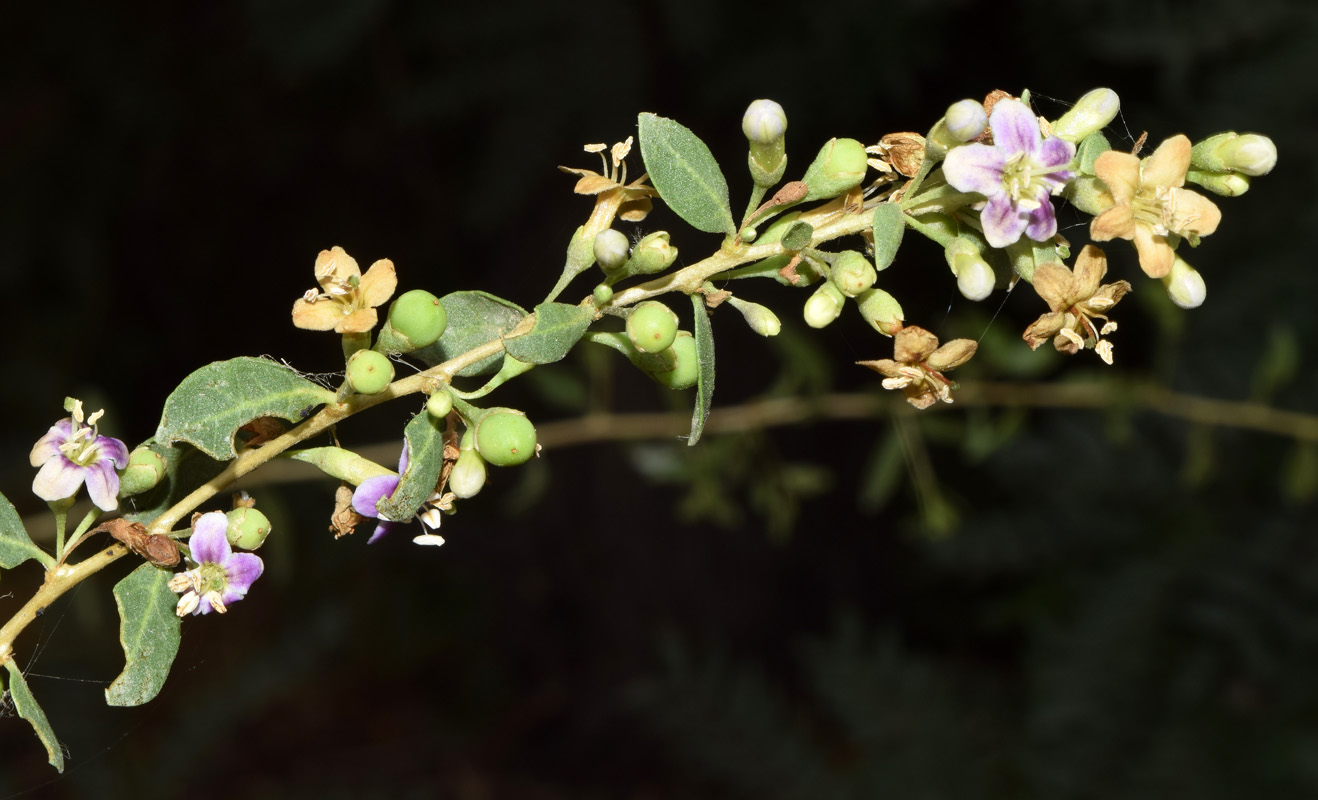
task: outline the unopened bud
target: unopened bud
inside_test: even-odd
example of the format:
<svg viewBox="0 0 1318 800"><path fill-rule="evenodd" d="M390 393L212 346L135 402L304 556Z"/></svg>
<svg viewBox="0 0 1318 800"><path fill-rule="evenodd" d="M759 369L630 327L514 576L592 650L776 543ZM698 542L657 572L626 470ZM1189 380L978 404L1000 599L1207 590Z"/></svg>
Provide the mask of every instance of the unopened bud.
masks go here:
<svg viewBox="0 0 1318 800"><path fill-rule="evenodd" d="M676 259L678 250L669 243L669 233L662 231L658 231L643 238L634 248L630 258L626 263L626 271L630 274L650 274L660 272L668 268Z"/></svg>
<svg viewBox="0 0 1318 800"><path fill-rule="evenodd" d="M944 127L947 132L955 141L964 143L973 140L983 133L987 126L987 114L981 102L970 99L965 99L952 104L947 110L944 119Z"/></svg>
<svg viewBox="0 0 1318 800"><path fill-rule="evenodd" d="M808 186L808 192L804 200L809 201L836 197L858 186L863 179L868 166L867 162L868 156L863 145L857 139L835 138L826 143L806 172L803 181Z"/></svg>
<svg viewBox="0 0 1318 800"><path fill-rule="evenodd" d="M120 476L119 487L119 497L127 497L144 492L158 485L167 473L167 463L164 456L147 445L141 445L130 454L128 465Z"/></svg>
<svg viewBox="0 0 1318 800"><path fill-rule="evenodd" d="M904 313L900 305L894 297L882 289L873 288L856 297L860 312L867 322L880 333L890 337L900 330L904 321Z"/></svg>
<svg viewBox="0 0 1318 800"><path fill-rule="evenodd" d="M872 287L877 277L877 273L873 265L858 251L843 251L833 263L830 274L833 284L846 296L853 297Z"/></svg>
<svg viewBox="0 0 1318 800"><path fill-rule="evenodd" d="M1185 309L1192 309L1201 305L1206 298L1206 285L1200 273L1177 255L1168 274L1161 279L1171 300L1178 306Z"/></svg>
<svg viewBox="0 0 1318 800"><path fill-rule="evenodd" d="M611 272L619 268L627 261L630 243L627 236L619 231L609 228L596 235L593 246L594 258L604 271Z"/></svg>
<svg viewBox="0 0 1318 800"><path fill-rule="evenodd" d="M1217 195L1229 197L1234 197L1242 195L1250 189L1251 177L1242 173L1222 172L1207 172L1190 168L1186 174L1186 181L1197 185Z"/></svg>
<svg viewBox="0 0 1318 800"><path fill-rule="evenodd" d="M825 282L820 285L807 301L804 307L803 314L806 323L813 328L820 329L832 323L840 315L846 298L839 289L831 282Z"/></svg>
<svg viewBox="0 0 1318 800"><path fill-rule="evenodd" d="M1275 166L1277 156L1275 145L1268 137L1256 134L1241 135L1234 132L1227 132L1212 136L1194 145L1191 154L1191 165L1196 170L1213 173L1237 172L1244 175L1255 176L1266 174Z"/></svg>
<svg viewBox="0 0 1318 800"><path fill-rule="evenodd" d="M1119 96L1112 90L1107 88L1098 88L1087 93L1068 111L1051 124L1052 135L1073 143L1079 143L1091 134L1104 128L1115 118L1120 108Z"/></svg>
<svg viewBox="0 0 1318 800"><path fill-rule="evenodd" d="M980 255L972 253L963 253L954 257L952 267L957 279L958 288L964 297L973 301L982 301L990 295L996 283L996 277L992 268Z"/></svg>
<svg viewBox="0 0 1318 800"><path fill-rule="evenodd" d="M442 420L446 418L452 409L453 405L453 399L451 394L443 388L439 388L429 395L426 405L427 412L433 417L438 420Z"/></svg>
<svg viewBox="0 0 1318 800"><path fill-rule="evenodd" d="M734 296L728 299L728 303L742 314L747 323L757 334L767 337L776 336L781 330L781 320L768 308L759 304L742 300Z"/></svg>
<svg viewBox="0 0 1318 800"><path fill-rule="evenodd" d="M751 103L743 116L742 127L744 134L751 143L768 145L784 137L787 125L787 118L784 110L779 103L766 99L758 99Z"/></svg>
<svg viewBox="0 0 1318 800"><path fill-rule="evenodd" d="M596 306L602 306L610 302L614 295L614 291L612 287L603 283L596 286L592 292L592 300Z"/></svg>
<svg viewBox="0 0 1318 800"><path fill-rule="evenodd" d="M485 461L477 451L473 449L460 450L459 455L449 476L448 489L459 499L468 499L479 493L486 482L487 474Z"/></svg>

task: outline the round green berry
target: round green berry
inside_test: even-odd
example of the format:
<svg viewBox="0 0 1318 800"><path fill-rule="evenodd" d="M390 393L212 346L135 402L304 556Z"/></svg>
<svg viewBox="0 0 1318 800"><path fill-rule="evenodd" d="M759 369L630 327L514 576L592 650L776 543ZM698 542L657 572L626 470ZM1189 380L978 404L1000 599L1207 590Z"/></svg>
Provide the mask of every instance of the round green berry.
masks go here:
<svg viewBox="0 0 1318 800"><path fill-rule="evenodd" d="M640 352L655 353L665 350L673 344L678 332L678 316L664 304L656 301L645 301L638 305L628 318L626 324L626 330L630 341Z"/></svg>
<svg viewBox="0 0 1318 800"><path fill-rule="evenodd" d="M681 331L672 344L671 351L674 366L671 370L648 373L656 382L671 389L685 389L696 385L699 372L699 364L695 339L689 332Z"/></svg>
<svg viewBox="0 0 1318 800"><path fill-rule="evenodd" d="M438 420L442 420L447 417L453 406L453 399L449 392L441 388L430 394L426 406L427 412Z"/></svg>
<svg viewBox="0 0 1318 800"><path fill-rule="evenodd" d="M359 350L348 359L346 371L348 383L353 390L362 394L376 394L382 391L392 382L394 375L393 364L387 356L372 350Z"/></svg>
<svg viewBox="0 0 1318 800"><path fill-rule="evenodd" d="M611 286L601 283L595 287L592 293L592 298L596 306L602 306L608 303L614 297L614 291Z"/></svg>
<svg viewBox="0 0 1318 800"><path fill-rule="evenodd" d="M389 311L388 321L398 335L403 337L413 349L425 347L437 341L445 331L447 324L446 312L439 298L429 292L422 290L411 290L398 297L392 304Z"/></svg>
<svg viewBox="0 0 1318 800"><path fill-rule="evenodd" d="M475 450L489 463L498 466L513 466L523 463L536 454L536 431L530 420L523 413L510 409L496 409L485 415L478 423L475 434Z"/></svg>
<svg viewBox="0 0 1318 800"><path fill-rule="evenodd" d="M233 547L244 550L256 550L261 546L271 531L270 522L263 513L253 508L240 507L226 513L228 524L226 535L229 542Z"/></svg>

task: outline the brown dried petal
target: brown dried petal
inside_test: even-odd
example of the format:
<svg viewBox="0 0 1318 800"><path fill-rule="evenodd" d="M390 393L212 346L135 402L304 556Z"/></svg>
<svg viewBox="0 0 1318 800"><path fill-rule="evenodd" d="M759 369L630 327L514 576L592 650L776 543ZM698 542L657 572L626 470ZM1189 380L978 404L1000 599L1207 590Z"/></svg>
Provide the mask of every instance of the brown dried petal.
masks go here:
<svg viewBox="0 0 1318 800"><path fill-rule="evenodd" d="M953 369L963 364L973 356L977 349L977 344L974 340L966 339L955 339L944 344L928 356L925 363L935 371L942 372Z"/></svg>
<svg viewBox="0 0 1318 800"><path fill-rule="evenodd" d="M1171 230L1186 236L1207 236L1216 230L1221 220L1221 212L1211 200L1191 190L1181 189L1171 189L1165 208L1170 212L1165 220L1167 227Z"/></svg>
<svg viewBox="0 0 1318 800"><path fill-rule="evenodd" d="M381 305L391 297L397 288L397 280L395 267L389 259L382 259L376 261L361 278L358 289L359 305L373 308Z"/></svg>
<svg viewBox="0 0 1318 800"><path fill-rule="evenodd" d="M378 314L374 308L360 309L345 317L340 317L340 323L333 329L339 333L362 333L372 330L378 322Z"/></svg>
<svg viewBox="0 0 1318 800"><path fill-rule="evenodd" d="M1107 263L1105 254L1102 250L1092 245L1085 245L1077 258L1073 274L1074 280L1073 302L1081 302L1091 297L1099 288L1102 279L1107 271Z"/></svg>
<svg viewBox="0 0 1318 800"><path fill-rule="evenodd" d="M1145 159L1141 167L1142 184L1147 187L1157 187L1161 186L1174 188L1183 186L1190 163L1192 147L1190 141L1186 136L1178 134L1162 142L1152 155Z"/></svg>
<svg viewBox="0 0 1318 800"><path fill-rule="evenodd" d="M367 519L356 512L351 505L353 489L346 484L342 484L336 489L335 500L335 506L330 523L330 530L334 532L336 539L354 532L355 526L363 522Z"/></svg>
<svg viewBox="0 0 1318 800"><path fill-rule="evenodd" d="M606 177L595 174L585 174L577 183L574 187L574 192L578 194L587 195L596 195L618 186L617 182Z"/></svg>
<svg viewBox="0 0 1318 800"><path fill-rule="evenodd" d="M1155 234L1149 225L1140 224L1135 226L1133 240L1139 256L1140 266L1147 275L1154 278L1161 278L1169 273L1175 258L1174 250L1167 242L1165 237Z"/></svg>
<svg viewBox="0 0 1318 800"><path fill-rule="evenodd" d="M1108 188L1118 205L1129 205L1134 198L1141 184L1140 161L1135 155L1113 151L1106 151L1098 156L1094 163L1094 173Z"/></svg>
<svg viewBox="0 0 1318 800"><path fill-rule="evenodd" d="M1114 206L1093 219L1091 223L1090 237L1096 241L1108 241L1114 239L1130 239L1134 236L1136 226L1133 210L1128 204Z"/></svg>
<svg viewBox="0 0 1318 800"><path fill-rule="evenodd" d="M642 197L637 199L624 202L619 208L618 217L623 221L636 223L644 220L652 210L653 205L651 200L647 197Z"/></svg>
<svg viewBox="0 0 1318 800"><path fill-rule="evenodd" d="M901 374L900 370L905 366L890 359L882 359L878 360L862 361L855 362L859 365L864 366L882 374L886 377L899 377Z"/></svg>
<svg viewBox="0 0 1318 800"><path fill-rule="evenodd" d="M1097 310L1103 311L1113 306L1133 288L1128 281L1121 280L1116 282L1104 285L1090 298L1090 305Z"/></svg>
<svg viewBox="0 0 1318 800"><path fill-rule="evenodd" d="M106 530L117 540L121 542L133 552L157 567L173 567L179 563L180 555L177 543L170 537L157 534L148 534L146 529L142 524L119 518L103 523L91 532Z"/></svg>
<svg viewBox="0 0 1318 800"><path fill-rule="evenodd" d="M908 386L903 390L909 403L916 408L922 410L934 405L937 400L937 396L927 384L923 383L917 386L913 385Z"/></svg>
<svg viewBox="0 0 1318 800"><path fill-rule="evenodd" d="M1023 335L1024 340L1032 350L1036 350L1039 346L1049 339L1057 335L1066 322L1067 315L1059 311L1052 311L1042 315L1026 329Z"/></svg>
<svg viewBox="0 0 1318 800"><path fill-rule="evenodd" d="M339 246L335 246L328 250L322 250L318 255L315 265L315 276L322 287L328 290L332 285L349 283L350 279L361 275L357 262Z"/></svg>
<svg viewBox="0 0 1318 800"><path fill-rule="evenodd" d="M330 298L320 298L312 302L302 299L296 300L292 310L292 320L294 325L299 328L311 330L333 330L343 320L344 304Z"/></svg>
<svg viewBox="0 0 1318 800"><path fill-rule="evenodd" d="M1037 266L1033 278L1033 285L1036 292L1048 305L1052 311L1061 311L1073 304L1075 291L1075 276L1064 264L1057 262L1047 262Z"/></svg>
<svg viewBox="0 0 1318 800"><path fill-rule="evenodd" d="M917 133L909 132L887 134L881 138L880 143L887 148L888 159L899 173L907 177L913 177L919 170L923 162L925 151L925 140L923 136Z"/></svg>
<svg viewBox="0 0 1318 800"><path fill-rule="evenodd" d="M894 350L896 360L905 364L917 364L925 361L928 357L938 346L937 336L918 326L906 326L895 335Z"/></svg>

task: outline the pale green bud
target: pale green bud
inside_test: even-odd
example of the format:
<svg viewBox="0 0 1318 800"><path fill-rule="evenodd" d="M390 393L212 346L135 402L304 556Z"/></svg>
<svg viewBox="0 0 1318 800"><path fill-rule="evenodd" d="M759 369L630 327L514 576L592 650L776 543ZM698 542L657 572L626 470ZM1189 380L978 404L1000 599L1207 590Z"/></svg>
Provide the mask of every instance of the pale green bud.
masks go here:
<svg viewBox="0 0 1318 800"><path fill-rule="evenodd" d="M767 337L776 336L781 330L781 321L771 310L764 306L756 303L742 300L734 296L729 298L727 302L741 313L748 324L757 334Z"/></svg>
<svg viewBox="0 0 1318 800"><path fill-rule="evenodd" d="M894 297L882 289L873 288L856 297L860 313L872 327L883 335L891 337L901 328L904 321L904 312Z"/></svg>
<svg viewBox="0 0 1318 800"><path fill-rule="evenodd" d="M157 452L148 445L141 445L130 454L128 465L120 476L119 497L127 497L141 493L157 486L166 475L167 463L163 455Z"/></svg>
<svg viewBox="0 0 1318 800"><path fill-rule="evenodd" d="M820 285L807 301L803 310L803 315L806 322L810 327L820 329L832 323L840 315L846 298L839 289L831 282L825 282Z"/></svg>
<svg viewBox="0 0 1318 800"><path fill-rule="evenodd" d="M1240 173L1224 172L1207 172L1194 169L1189 169L1186 175L1186 180L1220 196L1234 197L1242 195L1249 190L1251 182L1250 176Z"/></svg>
<svg viewBox="0 0 1318 800"><path fill-rule="evenodd" d="M833 284L846 296L853 297L872 287L877 277L877 273L873 265L858 251L844 251L838 255L831 268L830 275Z"/></svg>
<svg viewBox="0 0 1318 800"><path fill-rule="evenodd" d="M467 499L478 494L486 482L487 474L485 461L475 449L461 450L449 477L448 488L458 499Z"/></svg>
<svg viewBox="0 0 1318 800"><path fill-rule="evenodd" d="M996 277L991 266L979 254L960 254L954 258L953 270L956 275L958 288L966 299L978 302L983 300L990 295L995 285Z"/></svg>
<svg viewBox="0 0 1318 800"><path fill-rule="evenodd" d="M1276 145L1267 137L1255 134L1240 135L1234 132L1227 132L1212 136L1194 145L1191 154L1191 164L1194 170L1211 173L1221 173L1234 172L1251 176L1267 174L1276 165Z"/></svg>
<svg viewBox="0 0 1318 800"><path fill-rule="evenodd" d="M987 114L981 102L969 99L965 99L952 104L947 110L944 119L944 129L955 140L962 143L970 141L978 137L987 128Z"/></svg>
<svg viewBox="0 0 1318 800"><path fill-rule="evenodd" d="M453 399L451 394L442 388L435 391L429 395L426 406L427 412L433 417L438 420L444 420L453 408Z"/></svg>
<svg viewBox="0 0 1318 800"><path fill-rule="evenodd" d="M809 189L804 201L832 198L851 190L861 183L868 167L868 156L862 143L854 139L836 138L826 143L806 172L803 181Z"/></svg>
<svg viewBox="0 0 1318 800"><path fill-rule="evenodd" d="M751 103L743 116L742 127L744 134L751 143L768 145L784 137L787 125L787 118L784 110L779 103L766 99L758 99Z"/></svg>
<svg viewBox="0 0 1318 800"><path fill-rule="evenodd" d="M626 263L629 253L630 242L627 236L619 231L609 228L596 235L593 245L593 251L595 259L602 269L609 273L616 270Z"/></svg>
<svg viewBox="0 0 1318 800"><path fill-rule="evenodd" d="M1098 88L1087 93L1068 111L1051 124L1052 135L1073 143L1078 143L1093 133L1102 129L1112 122L1121 107L1118 96L1113 90L1106 88Z"/></svg>
<svg viewBox="0 0 1318 800"><path fill-rule="evenodd" d="M1200 273L1177 255L1169 273L1161 279L1171 300L1178 306L1184 309L1192 309L1201 305L1206 298L1206 285Z"/></svg>
<svg viewBox="0 0 1318 800"><path fill-rule="evenodd" d="M648 235L641 240L632 251L631 257L626 263L626 271L630 274L650 274L660 272L668 268L676 259L679 250L669 244L669 233L660 231Z"/></svg>
<svg viewBox="0 0 1318 800"><path fill-rule="evenodd" d="M594 289L592 293L592 300L596 306L602 306L611 301L614 295L614 291L611 286L604 284L599 284Z"/></svg>

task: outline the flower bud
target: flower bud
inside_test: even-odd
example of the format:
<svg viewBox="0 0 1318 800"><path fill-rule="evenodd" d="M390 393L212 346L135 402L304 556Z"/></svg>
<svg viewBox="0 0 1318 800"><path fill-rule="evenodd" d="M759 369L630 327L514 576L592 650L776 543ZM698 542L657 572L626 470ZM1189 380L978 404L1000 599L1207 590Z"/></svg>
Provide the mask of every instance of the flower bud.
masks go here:
<svg viewBox="0 0 1318 800"><path fill-rule="evenodd" d="M592 293L592 300L597 307L602 306L611 301L614 295L614 291L611 286L604 284L599 284L594 289Z"/></svg>
<svg viewBox="0 0 1318 800"><path fill-rule="evenodd" d="M891 337L902 328L904 320L904 312L894 297L882 289L873 288L856 297L861 314L870 325L883 335Z"/></svg>
<svg viewBox="0 0 1318 800"><path fill-rule="evenodd" d="M625 234L614 229L610 228L598 233L594 239L593 250L595 260L605 272L613 272L626 263L629 253L630 242Z"/></svg>
<svg viewBox="0 0 1318 800"><path fill-rule="evenodd" d="M450 475L448 482L448 489L459 499L467 499L478 494L485 484L487 475L486 463L479 453L473 449L461 450Z"/></svg>
<svg viewBox="0 0 1318 800"><path fill-rule="evenodd" d="M1194 169L1189 169L1186 174L1186 181L1197 185L1220 196L1234 197L1242 195L1249 190L1251 182L1250 176L1240 173L1224 172L1207 172Z"/></svg>
<svg viewBox="0 0 1318 800"><path fill-rule="evenodd" d="M1194 145L1191 154L1191 165L1195 170L1213 173L1235 172L1251 176L1267 174L1276 164L1276 146L1268 137L1256 134L1240 135L1232 131L1212 136Z"/></svg>
<svg viewBox="0 0 1318 800"><path fill-rule="evenodd" d="M860 184L866 172L868 156L863 145L857 139L835 138L826 143L806 172L803 181L809 187L804 201L832 198L851 190Z"/></svg>
<svg viewBox="0 0 1318 800"><path fill-rule="evenodd" d="M785 135L787 120L781 105L771 100L761 99L751 103L743 117L742 128L749 142L748 166L755 184L761 187L769 187L779 182L784 175L787 161L785 150Z"/></svg>
<svg viewBox="0 0 1318 800"><path fill-rule="evenodd" d="M1206 297L1206 285L1200 273L1177 255L1168 274L1161 279L1171 300L1178 306L1184 309L1192 309L1201 305Z"/></svg>
<svg viewBox="0 0 1318 800"><path fill-rule="evenodd" d="M668 268L676 259L678 250L670 245L668 232L659 231L648 235L641 240L632 251L631 257L626 263L626 271L630 274L650 274L660 272Z"/></svg>
<svg viewBox="0 0 1318 800"><path fill-rule="evenodd" d="M968 142L978 137L987 128L987 114L981 102L970 99L964 99L953 104L947 109L944 119L944 127L948 134L957 142Z"/></svg>
<svg viewBox="0 0 1318 800"><path fill-rule="evenodd" d="M536 432L530 420L521 412L511 409L493 409L480 419L476 427L474 439L475 449L488 463L503 467L522 464L537 453Z"/></svg>
<svg viewBox="0 0 1318 800"><path fill-rule="evenodd" d="M433 417L438 420L444 420L453 408L453 399L451 394L447 390L440 388L431 393L428 398L426 405L427 412Z"/></svg>
<svg viewBox="0 0 1318 800"><path fill-rule="evenodd" d="M727 302L741 313L748 324L757 334L767 337L776 336L781 330L781 323L778 317L768 308L759 304L742 300L734 296L729 298Z"/></svg>
<svg viewBox="0 0 1318 800"><path fill-rule="evenodd" d="M376 394L382 391L392 382L394 375L393 364L387 356L374 350L359 350L350 357L347 363L346 371L348 384L352 390L361 394Z"/></svg>
<svg viewBox="0 0 1318 800"><path fill-rule="evenodd" d="M854 297L872 286L877 278L877 273L873 265L858 251L843 251L832 265L830 276L834 285L847 297Z"/></svg>
<svg viewBox="0 0 1318 800"><path fill-rule="evenodd" d="M958 288L966 299L978 302L988 297L994 288L996 277L992 268L979 254L963 253L954 257L952 268L956 276Z"/></svg>
<svg viewBox="0 0 1318 800"><path fill-rule="evenodd" d="M646 301L639 304L628 317L626 323L626 331L630 341L638 350L648 353L657 353L668 349L676 338L679 321L677 315L663 303L655 301Z"/></svg>
<svg viewBox="0 0 1318 800"><path fill-rule="evenodd" d="M1069 183L1062 193L1070 203L1085 213L1097 216L1115 205L1115 200L1104 182L1092 175L1080 175Z"/></svg>
<svg viewBox="0 0 1318 800"><path fill-rule="evenodd" d="M846 298L839 289L831 282L825 282L820 285L807 301L803 310L803 315L807 324L813 328L820 329L832 323L840 315Z"/></svg>
<svg viewBox="0 0 1318 800"><path fill-rule="evenodd" d="M241 550L256 550L262 545L271 530L270 522L263 513L254 508L240 507L226 513L227 523L226 536L230 545Z"/></svg>
<svg viewBox="0 0 1318 800"><path fill-rule="evenodd" d="M447 326L446 312L438 297L424 290L411 290L401 295L391 304L386 322L379 335L374 349L385 354L392 354L409 352L432 344L441 337Z"/></svg>
<svg viewBox="0 0 1318 800"><path fill-rule="evenodd" d="M695 339L689 332L680 331L671 348L665 352L663 362L672 368L647 370L651 378L665 387L676 390L690 388L698 382L699 364Z"/></svg>
<svg viewBox="0 0 1318 800"><path fill-rule="evenodd" d="M131 452L127 466L120 476L118 497L127 497L141 493L155 487L166 475L167 463L163 455L157 452L148 445L143 444Z"/></svg>
<svg viewBox="0 0 1318 800"><path fill-rule="evenodd" d="M1112 90L1107 88L1098 88L1087 93L1068 111L1051 124L1052 135L1073 143L1079 143L1091 134L1104 128L1115 118L1120 108L1119 96Z"/></svg>

